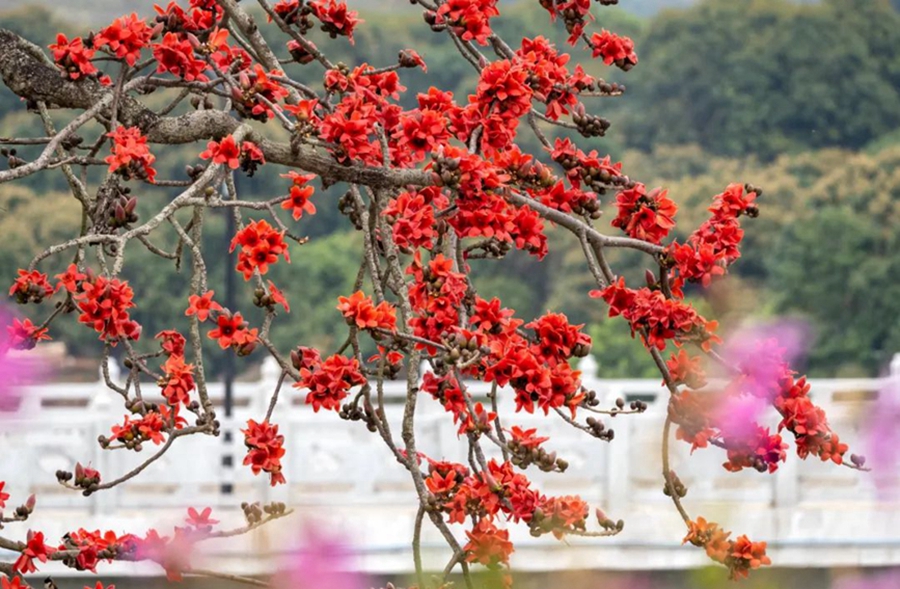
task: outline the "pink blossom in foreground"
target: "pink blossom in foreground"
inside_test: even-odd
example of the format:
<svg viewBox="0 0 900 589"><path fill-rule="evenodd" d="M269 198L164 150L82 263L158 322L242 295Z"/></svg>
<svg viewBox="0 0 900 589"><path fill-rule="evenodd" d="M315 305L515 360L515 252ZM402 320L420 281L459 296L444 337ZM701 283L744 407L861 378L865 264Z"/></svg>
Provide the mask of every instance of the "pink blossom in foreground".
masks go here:
<svg viewBox="0 0 900 589"><path fill-rule="evenodd" d="M290 551L280 573L277 574L273 585L274 589L369 589L371 584L362 573L354 572L360 567L354 561L352 548L341 535L319 524L308 523L302 527L301 538L295 548Z"/></svg>
<svg viewBox="0 0 900 589"><path fill-rule="evenodd" d="M862 430L865 436L866 458L866 466L872 468L872 476L881 495L889 494L894 495L900 486L898 471L900 467L900 374L895 374L886 383L879 392L876 410L864 412ZM900 587L899 579L896 587Z"/></svg>
<svg viewBox="0 0 900 589"><path fill-rule="evenodd" d="M739 368L747 376L741 387L747 392L762 399L769 399L777 393L779 377L783 374L785 365L793 367L797 360L801 359L807 348L810 335L807 325L799 321L786 319L780 319L775 322L742 328L733 333L723 347L721 354L726 362Z"/></svg>
<svg viewBox="0 0 900 589"><path fill-rule="evenodd" d="M18 343L10 329L18 321L5 307L0 307L0 412L10 412L15 411L19 408L21 400L21 387L27 384L34 384L44 372L39 360L28 353L14 349Z"/></svg>
<svg viewBox="0 0 900 589"><path fill-rule="evenodd" d="M716 422L725 437L739 439L752 437L756 432L756 424L761 422L764 415L769 408L765 400L752 396L741 396L737 397L727 397L720 407Z"/></svg>
<svg viewBox="0 0 900 589"><path fill-rule="evenodd" d="M762 422L764 414L769 410L770 401L778 392L778 380L784 374L785 366L790 366L804 354L809 336L806 325L797 321L782 319L777 322L742 328L731 334L723 348L721 355L726 363L740 369L744 376L739 382L739 395L729 395L722 404L716 423L726 436L733 438L753 437L756 433L756 424Z"/></svg>
<svg viewBox="0 0 900 589"><path fill-rule="evenodd" d="M900 585L900 568L872 573L864 574L857 574L847 577L838 578L833 585L834 589L897 589Z"/></svg>

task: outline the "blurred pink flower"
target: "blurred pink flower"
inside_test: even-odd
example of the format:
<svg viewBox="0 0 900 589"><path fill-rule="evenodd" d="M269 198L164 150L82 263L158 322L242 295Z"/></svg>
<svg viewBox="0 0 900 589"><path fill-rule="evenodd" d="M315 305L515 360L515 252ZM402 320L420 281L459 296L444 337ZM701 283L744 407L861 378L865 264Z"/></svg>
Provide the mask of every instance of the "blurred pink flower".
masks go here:
<svg viewBox="0 0 900 589"><path fill-rule="evenodd" d="M892 569L871 574L857 575L837 579L834 585L834 589L897 589L900 585L900 570L896 569Z"/></svg>
<svg viewBox="0 0 900 589"><path fill-rule="evenodd" d="M757 434L756 425L769 407L769 403L779 390L778 382L788 366L802 356L805 350L809 331L803 322L781 319L776 323L770 323L741 328L730 335L722 350L722 356L725 362L740 369L745 377L738 382L739 388L727 396L720 409L716 423L726 436L733 438L753 437Z"/></svg>
<svg viewBox="0 0 900 589"><path fill-rule="evenodd" d="M771 399L777 392L778 379L783 375L785 366L790 366L803 356L808 346L810 332L806 324L796 320L780 319L774 322L742 328L731 334L722 350L722 356L729 364L739 367L747 377L742 387L746 392L763 399Z"/></svg>
<svg viewBox="0 0 900 589"><path fill-rule="evenodd" d="M273 586L277 589L369 589L370 585L364 574L358 572L358 565L354 561L351 546L341 535L328 529L322 524L308 523L302 527L302 535L297 545L289 552L286 562L274 579Z"/></svg>
<svg viewBox="0 0 900 589"><path fill-rule="evenodd" d="M756 424L760 422L760 418L768 408L766 401L757 397L746 396L733 396L727 397L720 407L716 420L716 424L726 437L742 439L753 437L756 433Z"/></svg>
<svg viewBox="0 0 900 589"><path fill-rule="evenodd" d="M191 562L195 549L196 544L189 528L176 528L173 536L162 536L154 529L149 529L145 536L137 541L136 558L140 560L146 559L157 563L164 568L169 581L181 581L183 572L191 568Z"/></svg>
<svg viewBox="0 0 900 589"><path fill-rule="evenodd" d="M0 413L17 411L21 401L21 387L26 384L34 384L43 372L40 361L33 357L28 359L28 354L10 348L12 343L9 331L7 327L13 324L14 315L4 307L0 306Z"/></svg>
<svg viewBox="0 0 900 589"><path fill-rule="evenodd" d="M878 394L877 409L865 412L861 430L865 437L866 465L874 470L872 474L878 491L882 494L888 493L893 494L898 490L898 468L900 468L900 374L892 374ZM896 586L900 588L900 580Z"/></svg>

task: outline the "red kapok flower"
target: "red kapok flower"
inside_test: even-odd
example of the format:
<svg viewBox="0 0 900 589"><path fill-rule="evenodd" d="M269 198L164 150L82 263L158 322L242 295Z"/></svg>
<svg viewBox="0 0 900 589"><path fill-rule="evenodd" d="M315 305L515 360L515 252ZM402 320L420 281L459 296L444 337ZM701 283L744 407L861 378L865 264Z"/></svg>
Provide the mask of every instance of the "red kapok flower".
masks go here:
<svg viewBox="0 0 900 589"><path fill-rule="evenodd" d="M140 338L141 326L130 318L128 310L136 306L133 302L134 293L128 283L117 278L109 279L99 276L91 280L84 280L81 284L81 290L74 298L80 311L79 322L93 327L100 335L100 339L115 345L122 338L136 340Z"/></svg>
<svg viewBox="0 0 900 589"><path fill-rule="evenodd" d="M195 383L193 375L193 365L185 363L183 356L171 355L162 367L166 377L159 383L164 387L162 393L168 403L173 406L180 404L188 405L190 401L189 393L195 388Z"/></svg>
<svg viewBox="0 0 900 589"><path fill-rule="evenodd" d="M163 330L156 335L154 339L160 339L162 348L167 354L177 356L183 356L186 342L185 338L178 331L172 330Z"/></svg>
<svg viewBox="0 0 900 589"><path fill-rule="evenodd" d="M250 222L237 232L231 243L230 251L233 251L238 245L242 246L238 257L237 269L243 273L245 280L249 280L256 270L262 275L268 273L268 266L276 262L279 255L283 255L286 261L290 262L288 250L288 245L284 240L285 232L277 230L264 220Z"/></svg>
<svg viewBox="0 0 900 589"><path fill-rule="evenodd" d="M473 40L482 45L488 45L488 38L492 33L489 22L490 19L499 15L499 11L496 7L496 0L448 0L439 7L436 13L437 23L446 23L465 41Z"/></svg>
<svg viewBox="0 0 900 589"><path fill-rule="evenodd" d="M283 446L285 436L278 434L278 426L265 421L258 423L251 419L247 423L247 429L241 430L245 437L245 443L248 449L248 453L243 463L250 466L253 473L257 475L261 472L267 472L270 476L271 487L286 482L282 472L281 459L285 453Z"/></svg>
<svg viewBox="0 0 900 589"><path fill-rule="evenodd" d="M6 575L0 577L0 588L5 589L25 589L28 587L26 585L22 585L22 577L18 576L14 576L11 581Z"/></svg>
<svg viewBox="0 0 900 589"><path fill-rule="evenodd" d="M23 269L19 269L17 278L9 290L9 297L15 296L18 304L25 304L29 302L40 303L43 299L52 295L56 291L49 282L46 274L34 270L28 271Z"/></svg>
<svg viewBox="0 0 900 589"><path fill-rule="evenodd" d="M525 429L518 426L512 426L509 432L513 442L520 447L529 448L536 448L549 439L548 437L540 437L536 435L537 431L537 428Z"/></svg>
<svg viewBox="0 0 900 589"><path fill-rule="evenodd" d="M301 219L304 213L311 215L316 214L316 208L310 199L316 189L312 186L306 184L317 176L313 174L300 174L296 172L290 172L280 177L292 179L292 184L289 198L282 203L281 207L286 210L290 210L295 221Z"/></svg>
<svg viewBox="0 0 900 589"><path fill-rule="evenodd" d="M267 284L269 292L268 296L271 301L270 306L273 307L280 304L284 308L285 312L290 313L290 307L287 299L283 292L279 289L276 286L271 280L267 280Z"/></svg>
<svg viewBox="0 0 900 589"><path fill-rule="evenodd" d="M146 178L149 182L153 182L156 174L155 170L152 166L156 158L149 150L147 139L138 127L124 127L120 126L107 135L113 139L111 155L104 159L110 165L109 173L118 172L128 179L133 177Z"/></svg>
<svg viewBox="0 0 900 589"><path fill-rule="evenodd" d="M199 157L204 160L211 159L216 164L227 164L230 169L237 169L241 164L240 160L241 152L233 136L229 135L219 142L215 141L208 142L206 150L200 153Z"/></svg>
<svg viewBox="0 0 900 589"><path fill-rule="evenodd" d="M194 57L194 45L188 39L173 32L165 33L161 43L153 44L153 55L158 65L157 73L170 73L187 81L205 81L208 79L203 72L207 69L207 63Z"/></svg>
<svg viewBox="0 0 900 589"><path fill-rule="evenodd" d="M476 562L489 566L508 563L509 557L514 550L513 544L509 540L509 531L499 529L487 518L482 518L476 525L472 531L465 531L469 541L464 548L467 554L466 559L470 562Z"/></svg>
<svg viewBox="0 0 900 589"><path fill-rule="evenodd" d="M85 76L96 74L98 70L91 61L96 51L85 47L81 38L76 37L69 41L65 35L61 33L57 35L56 43L49 46L53 54L55 63L62 71L63 76L75 80Z"/></svg>
<svg viewBox="0 0 900 589"><path fill-rule="evenodd" d="M134 66L140 56L141 50L149 43L153 33L153 29L149 27L144 19L140 19L133 13L129 16L124 16L113 21L111 25L101 30L93 39L93 47L98 48L106 46L120 59L124 58L128 66Z"/></svg>
<svg viewBox="0 0 900 589"><path fill-rule="evenodd" d="M64 273L56 275L55 277L58 281L57 289L61 287L71 293L76 292L79 282L87 278L86 274L80 273L76 265L71 263Z"/></svg>
<svg viewBox="0 0 900 589"><path fill-rule="evenodd" d="M198 320L202 322L206 320L209 316L210 312L223 310L220 304L212 300L215 291L210 290L201 295L190 295L189 300L189 306L185 313L186 316L196 315Z"/></svg>
<svg viewBox="0 0 900 589"><path fill-rule="evenodd" d="M36 568L34 564L35 559L45 564L48 559L56 550L44 544L44 534L41 532L34 532L29 530L27 537L27 545L13 565L13 569L19 573L26 574L36 572Z"/></svg>
<svg viewBox="0 0 900 589"><path fill-rule="evenodd" d="M658 188L648 192L643 184L637 182L634 187L621 191L617 194L616 201L618 209L618 216L611 222L612 226L621 228L629 236L656 244L660 243L675 225L674 217L677 211L677 207L673 201L667 197L667 191Z"/></svg>
<svg viewBox="0 0 900 589"><path fill-rule="evenodd" d="M300 378L295 384L295 388L305 388L309 390L305 402L312 405L315 413L322 409L339 411L341 402L348 394L351 387L364 384L366 381L359 369L359 364L355 358L350 359L336 353L319 364L300 368Z"/></svg>
<svg viewBox="0 0 900 589"><path fill-rule="evenodd" d="M731 579L747 578L751 569L756 569L764 565L771 565L771 560L766 554L766 542L751 542L746 535L742 535L734 540L731 546L730 553L724 562L728 565Z"/></svg>
<svg viewBox="0 0 900 589"><path fill-rule="evenodd" d="M339 35L348 37L351 43L354 43L353 36L353 31L357 25L365 21L358 18L358 12L349 10L346 3L342 1L330 0L311 0L309 5L315 15L322 23L322 29L333 38Z"/></svg>
<svg viewBox="0 0 900 589"><path fill-rule="evenodd" d="M243 318L240 312L232 314L225 312L220 312L217 318L217 327L208 333L208 338L217 340L221 348L225 349L229 347L237 347L255 342L257 338L257 328L249 330L247 322Z"/></svg>
<svg viewBox="0 0 900 589"><path fill-rule="evenodd" d="M602 56L603 60L606 65L610 65L614 63L620 68L627 71L637 64L638 58L634 51L634 43L629 37L621 37L604 29L601 33L594 33L591 38L591 43L594 58Z"/></svg>
<svg viewBox="0 0 900 589"><path fill-rule="evenodd" d="M354 324L361 329L377 328L393 331L396 326L396 310L388 303L384 301L375 306L371 298L367 296L361 291L357 291L349 297L339 297L339 304L336 308L341 311L349 324Z"/></svg>

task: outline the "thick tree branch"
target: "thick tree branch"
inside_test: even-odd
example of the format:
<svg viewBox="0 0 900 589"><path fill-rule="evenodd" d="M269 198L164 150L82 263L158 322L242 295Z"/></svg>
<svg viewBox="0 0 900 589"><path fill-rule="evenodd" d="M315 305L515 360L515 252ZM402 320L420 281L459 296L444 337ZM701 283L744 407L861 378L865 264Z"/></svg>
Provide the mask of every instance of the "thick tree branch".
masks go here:
<svg viewBox="0 0 900 589"><path fill-rule="evenodd" d="M7 86L17 95L31 102L42 102L61 108L88 110L96 107L106 94L112 94L112 90L105 88L94 78L84 78L74 81L64 78L32 44L14 32L0 28L0 75ZM261 148L267 161L314 173L333 182L347 182L376 187L422 186L431 184L431 173L416 169L396 169L338 164L327 152L302 144L294 151L289 144L270 140L254 130L247 137ZM117 118L122 125L139 127L151 143L164 144L181 144L224 137L234 131L242 122L225 112L213 110L197 111L174 117L159 116L133 97L123 94L118 105ZM108 108L99 109L109 115Z"/></svg>

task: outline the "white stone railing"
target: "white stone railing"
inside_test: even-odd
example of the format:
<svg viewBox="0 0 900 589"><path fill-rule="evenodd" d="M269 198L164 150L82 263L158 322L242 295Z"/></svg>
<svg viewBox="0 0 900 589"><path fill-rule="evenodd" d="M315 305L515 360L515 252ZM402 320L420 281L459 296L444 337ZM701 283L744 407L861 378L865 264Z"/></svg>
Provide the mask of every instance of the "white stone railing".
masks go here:
<svg viewBox="0 0 900 589"><path fill-rule="evenodd" d="M124 416L120 399L100 383L35 386L24 391L20 411L2 416L0 424L0 476L15 499L37 492L39 508L29 525L53 536L81 526L138 532L177 517L186 506L213 506L226 522L241 519L236 506L243 500L281 500L301 512L294 520L215 549L214 554L229 557L218 564L241 572L264 572L297 522L313 517L350 532L367 571L402 572L411 566L409 544L416 502L407 472L390 457L380 440L360 424L342 421L334 412L313 413L296 389L283 390L275 418L286 438L285 475L289 484L274 488L239 464L244 454L239 434L233 450L237 456L234 495L221 495L223 439L195 435L178 440L169 453L128 484L85 498L57 485L54 471L72 468L75 462L90 463L108 480L125 473L154 451L148 443L143 453L99 450L96 438ZM571 463L565 475L528 472L538 487L547 494L578 494L613 517L626 519L626 530L616 538L598 540L572 539L567 546L547 537L532 539L525 529L512 529L519 542L513 565L526 570L554 570L566 568L676 568L705 564L701 551L680 547L683 525L662 491L660 445L667 395L658 380L607 380L593 378L597 368L588 358L582 365L585 386L596 391L603 406L612 406L616 398L640 398L650 403L647 413L604 420L616 433L613 443L600 442L569 426L556 416L513 414L512 395L500 393L501 410L509 425L536 427L551 439L546 446ZM689 511L721 522L726 528L770 541L773 558L781 565L900 565L900 504L882 499L900 486L900 467L869 474L790 456L774 476L753 472L727 473L721 466L725 455L717 449L698 450L692 457L683 443L673 446L673 466L690 490L685 501ZM841 438L864 453L866 413L878 410L878 397L900 390L900 362L895 362L894 375L881 379L811 380L813 400L824 408ZM418 448L430 456L465 462L466 444L459 440L452 420L435 401L423 397L417 414ZM240 428L248 418L261 419L278 376L278 368L265 363L259 382L235 383L234 420L222 428ZM439 537L429 528L424 535L426 564L440 569L447 555ZM399 426L405 382L387 383L388 419ZM136 565L116 565L118 573L147 572ZM221 403L223 387L214 383L209 388L213 400ZM473 383L470 389L476 396L488 393L484 384Z"/></svg>

